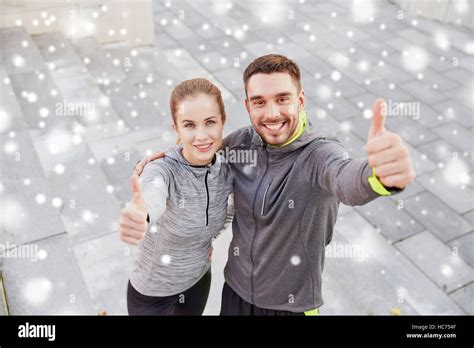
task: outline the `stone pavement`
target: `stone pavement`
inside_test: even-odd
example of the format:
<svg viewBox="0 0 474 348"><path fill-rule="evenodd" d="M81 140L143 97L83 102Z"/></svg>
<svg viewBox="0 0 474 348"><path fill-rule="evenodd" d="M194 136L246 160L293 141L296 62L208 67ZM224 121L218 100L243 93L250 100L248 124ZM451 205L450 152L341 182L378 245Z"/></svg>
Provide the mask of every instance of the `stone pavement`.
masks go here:
<svg viewBox="0 0 474 348"><path fill-rule="evenodd" d="M387 118L387 128L400 134L409 147L417 174L416 181L401 194L354 208L341 206L333 240L328 248L323 285L324 304L320 314L474 314L474 216L472 175L473 171L474 38L470 29L407 16L391 3L377 0L373 18L358 18L369 9L352 8L350 1L336 0L323 3L314 1L154 1L155 47L131 47L124 43L102 46L93 38L71 39L58 32L29 36L22 27L0 29L1 57L0 68L1 203L0 245L5 249L0 261L10 314L94 314L105 310L109 314L126 314L126 283L137 249L120 242L116 225L119 211L130 196L129 177L135 162L147 154L174 144L168 107L169 93L175 84L190 77L206 77L216 82L223 92L228 116L225 134L249 124L243 101L242 72L251 60L262 54L278 52L293 58L301 67L309 120L320 132L340 138L352 157L366 156L363 148L370 123L370 107L378 95L394 103L406 102L420 109L398 117L394 108ZM230 227L214 244L213 283L205 314L218 314L224 267L231 235Z"/></svg>

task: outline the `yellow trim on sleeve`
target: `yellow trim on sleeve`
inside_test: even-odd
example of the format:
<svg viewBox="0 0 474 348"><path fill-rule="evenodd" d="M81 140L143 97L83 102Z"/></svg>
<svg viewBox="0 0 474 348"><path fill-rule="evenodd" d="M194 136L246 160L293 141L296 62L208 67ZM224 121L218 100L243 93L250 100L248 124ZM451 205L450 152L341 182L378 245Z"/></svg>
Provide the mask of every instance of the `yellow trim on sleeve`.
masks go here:
<svg viewBox="0 0 474 348"><path fill-rule="evenodd" d="M368 179L369 184L374 192L379 193L377 194L384 196L388 196L392 194L390 193L380 181L377 177L376 174L375 168L376 167L372 168L372 175Z"/></svg>

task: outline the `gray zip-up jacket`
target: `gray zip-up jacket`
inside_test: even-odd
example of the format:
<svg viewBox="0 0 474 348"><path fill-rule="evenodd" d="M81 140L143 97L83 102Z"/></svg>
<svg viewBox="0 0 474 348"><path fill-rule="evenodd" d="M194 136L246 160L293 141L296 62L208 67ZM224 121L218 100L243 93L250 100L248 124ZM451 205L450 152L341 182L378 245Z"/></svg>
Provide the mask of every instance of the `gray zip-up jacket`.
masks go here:
<svg viewBox="0 0 474 348"><path fill-rule="evenodd" d="M299 312L308 311L322 306L321 283L326 247L331 240L340 202L351 206L364 204L380 196L370 186L367 179L372 173L366 159L349 159L343 146L337 141L318 136L314 130L308 127L301 136L285 147L272 147L264 143L252 127L246 127L232 133L224 139L223 147L228 147L229 152L256 151L257 165L253 167L245 163L233 163L235 213L232 227L233 235L228 254L228 259L224 273L226 282L244 300L261 308Z"/></svg>
<svg viewBox="0 0 474 348"><path fill-rule="evenodd" d="M133 287L143 295L152 296L168 296L177 294L191 288L210 269L208 254L213 239L224 228L225 222L231 218L232 207L228 207L228 200L233 188L233 177L228 164L217 154L213 165L202 167L191 166L182 155L182 146L176 146L169 149L165 158L154 161L146 165L140 178L143 193L150 217L150 223L144 239L139 246L138 258L135 262L130 281Z"/></svg>

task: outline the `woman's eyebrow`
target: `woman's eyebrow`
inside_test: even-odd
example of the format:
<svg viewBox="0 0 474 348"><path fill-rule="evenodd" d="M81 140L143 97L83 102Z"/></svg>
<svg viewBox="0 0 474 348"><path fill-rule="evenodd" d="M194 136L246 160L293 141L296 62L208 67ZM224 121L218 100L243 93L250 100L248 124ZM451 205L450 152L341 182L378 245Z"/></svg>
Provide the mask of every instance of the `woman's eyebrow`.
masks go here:
<svg viewBox="0 0 474 348"><path fill-rule="evenodd" d="M204 121L211 120L209 119L217 118L217 116L211 116L206 118L205 117ZM188 122L192 123L195 121L191 120L182 120L182 123Z"/></svg>

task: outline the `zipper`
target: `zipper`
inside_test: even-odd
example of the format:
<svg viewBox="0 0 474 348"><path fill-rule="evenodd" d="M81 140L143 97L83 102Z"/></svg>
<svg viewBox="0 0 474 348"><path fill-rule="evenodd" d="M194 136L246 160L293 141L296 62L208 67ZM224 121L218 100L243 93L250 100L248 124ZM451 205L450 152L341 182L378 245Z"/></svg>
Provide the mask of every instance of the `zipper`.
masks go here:
<svg viewBox="0 0 474 348"><path fill-rule="evenodd" d="M206 195L207 199L206 210L206 217L205 222L206 220L206 226L208 226L208 220L209 202L209 191L207 179L208 179L208 175L210 171L210 170L209 166L206 171L205 178Z"/></svg>
<svg viewBox="0 0 474 348"><path fill-rule="evenodd" d="M266 168L264 173L257 187L256 193L254 197L252 209L253 216L255 221L255 229L254 233L252 237L250 249L250 256L252 265L251 276L251 299L252 303L255 303L254 288L254 269L255 267L253 253L254 243L256 235L258 229L257 224L257 218L255 212L256 198L257 198L260 187L267 173L269 164L268 161L268 156L266 148L266 144L264 144L263 147L266 159Z"/></svg>
<svg viewBox="0 0 474 348"><path fill-rule="evenodd" d="M267 187L264 193L262 205L261 212L262 217L264 214L265 201L268 190L271 184L271 182L270 182Z"/></svg>

